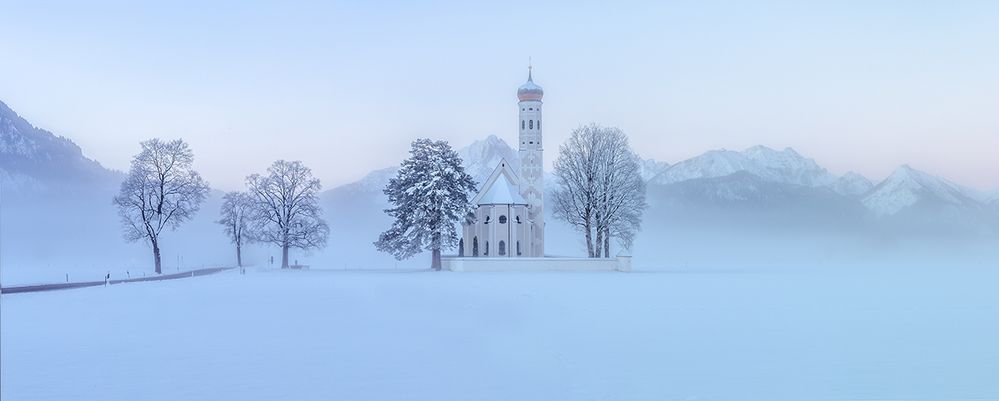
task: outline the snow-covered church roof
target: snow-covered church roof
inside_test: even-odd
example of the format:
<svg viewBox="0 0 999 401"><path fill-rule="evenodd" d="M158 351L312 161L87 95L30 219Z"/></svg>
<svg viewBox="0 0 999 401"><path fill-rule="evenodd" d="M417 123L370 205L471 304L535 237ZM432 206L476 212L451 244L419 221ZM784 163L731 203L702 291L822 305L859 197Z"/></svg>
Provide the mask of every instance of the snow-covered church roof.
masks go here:
<svg viewBox="0 0 999 401"><path fill-rule="evenodd" d="M511 184L505 175L500 175L488 189L488 190L478 201L478 205L495 204L528 204L525 200L519 193L519 188Z"/></svg>
<svg viewBox="0 0 999 401"><path fill-rule="evenodd" d="M478 194L473 199L473 204L480 205L501 204L506 205L510 204L527 205L526 201L520 194L519 185L519 178L512 169L509 164L505 159L501 159L495 169L484 182L482 187Z"/></svg>

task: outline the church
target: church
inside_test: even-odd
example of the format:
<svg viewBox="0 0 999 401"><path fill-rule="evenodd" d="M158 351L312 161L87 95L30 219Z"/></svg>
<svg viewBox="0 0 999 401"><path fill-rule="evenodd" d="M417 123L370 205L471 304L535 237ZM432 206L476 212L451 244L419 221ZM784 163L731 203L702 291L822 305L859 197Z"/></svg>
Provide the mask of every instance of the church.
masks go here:
<svg viewBox="0 0 999 401"><path fill-rule="evenodd" d="M476 209L463 221L457 256L442 256L442 268L452 271L631 271L631 258L626 255L610 258L558 257L545 254L545 232L542 115L544 91L533 80L532 67L528 66L528 81L518 88L519 168L515 170L508 160L501 159L471 201Z"/></svg>
<svg viewBox="0 0 999 401"><path fill-rule="evenodd" d="M542 123L542 107L543 89L533 81L532 69L529 65L528 81L517 90L519 113L519 145L520 171L515 171L507 160L501 160L487 179L481 184L479 192L472 200L477 210L464 221L459 248L459 257L544 257L544 210Z"/></svg>

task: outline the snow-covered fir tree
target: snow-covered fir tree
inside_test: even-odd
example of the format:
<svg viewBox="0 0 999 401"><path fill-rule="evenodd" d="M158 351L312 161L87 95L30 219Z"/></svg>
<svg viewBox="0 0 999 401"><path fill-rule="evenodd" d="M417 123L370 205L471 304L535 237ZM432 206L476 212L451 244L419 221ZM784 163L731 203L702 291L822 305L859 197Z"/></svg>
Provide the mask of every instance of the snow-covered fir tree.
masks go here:
<svg viewBox="0 0 999 401"><path fill-rule="evenodd" d="M411 156L402 162L396 177L392 178L384 191L393 207L384 211L396 220L389 229L381 234L375 244L378 250L389 253L400 260L408 258L424 250L432 251L432 269L441 270L440 250L454 248L458 242L457 223L474 210L469 195L477 189L472 177L466 173L460 157L446 142L427 139L418 139L412 143Z"/></svg>

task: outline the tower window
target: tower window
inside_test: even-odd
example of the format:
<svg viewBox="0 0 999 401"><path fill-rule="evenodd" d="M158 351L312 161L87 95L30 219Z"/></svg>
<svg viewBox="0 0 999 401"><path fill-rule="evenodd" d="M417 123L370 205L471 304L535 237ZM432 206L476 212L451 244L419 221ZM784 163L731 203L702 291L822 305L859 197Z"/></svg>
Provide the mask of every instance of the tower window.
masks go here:
<svg viewBox="0 0 999 401"><path fill-rule="evenodd" d="M533 120L529 120L529 129L534 129L534 124Z"/></svg>
<svg viewBox="0 0 999 401"><path fill-rule="evenodd" d="M529 108L530 111L533 111L535 109L533 108Z"/></svg>
<svg viewBox="0 0 999 401"><path fill-rule="evenodd" d="M521 128L522 130L525 129L525 122L526 121L522 120Z"/></svg>
<svg viewBox="0 0 999 401"><path fill-rule="evenodd" d="M506 249L505 242L501 240L500 242L499 240L499 255L502 256L506 255Z"/></svg>
<svg viewBox="0 0 999 401"><path fill-rule="evenodd" d="M537 123L539 131L541 128L541 123L540 118Z"/></svg>
<svg viewBox="0 0 999 401"><path fill-rule="evenodd" d="M505 215L501 215L499 218L499 223L502 224L506 224L507 222L507 218Z"/></svg>

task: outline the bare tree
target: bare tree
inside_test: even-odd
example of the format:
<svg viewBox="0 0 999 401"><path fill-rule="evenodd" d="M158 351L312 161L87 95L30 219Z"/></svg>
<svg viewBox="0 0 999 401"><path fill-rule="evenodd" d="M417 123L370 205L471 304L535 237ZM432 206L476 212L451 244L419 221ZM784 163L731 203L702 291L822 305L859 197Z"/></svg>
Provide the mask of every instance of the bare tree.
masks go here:
<svg viewBox="0 0 999 401"><path fill-rule="evenodd" d="M588 257L595 257L595 250L592 236L596 210L598 170L595 155L600 146L600 137L596 131L596 127L591 125L575 129L568 140L559 147L559 154L554 163L554 174L558 187L553 193L553 216L566 222L577 230L584 233Z"/></svg>
<svg viewBox="0 0 999 401"><path fill-rule="evenodd" d="M559 187L553 192L554 216L565 221L584 234L588 257L610 256L610 237L617 237L622 246L630 247L635 234L640 227L641 214L645 207L645 184L641 178L638 160L628 145L627 138L621 130L592 124L575 129L568 141L561 146L556 160L554 174Z"/></svg>
<svg viewBox="0 0 999 401"><path fill-rule="evenodd" d="M598 247L596 257L602 256L599 247L603 246L603 257L610 257L610 238L615 235L623 247L628 248L632 246L634 237L640 227L642 213L646 207L645 199L646 187L641 175L639 159L630 148L627 137L619 128L602 128L601 150L598 154L598 191L596 221L596 243Z"/></svg>
<svg viewBox="0 0 999 401"><path fill-rule="evenodd" d="M237 266L242 268L241 251L242 245L252 236L250 232L250 222L254 204L253 199L247 192L234 191L224 195L220 213L222 217L216 222L223 225L225 232L236 248Z"/></svg>
<svg viewBox="0 0 999 401"><path fill-rule="evenodd" d="M123 227L125 239L132 242L144 239L152 246L156 274L162 273L160 250L160 235L165 228L175 229L182 223L192 218L199 209L209 190L208 185L197 172L193 170L193 152L183 140L163 141L159 139L152 139L141 143L141 152L133 158L128 176L122 184L119 194L113 200L119 211Z"/></svg>
<svg viewBox="0 0 999 401"><path fill-rule="evenodd" d="M269 167L266 176L255 174L247 177L246 182L254 204L253 239L278 245L282 250L282 268L289 268L288 257L289 248L297 248L305 250L321 248L325 246L329 233L329 228L323 218L318 196L321 186L319 179L313 177L311 170L298 161L277 160Z"/></svg>

